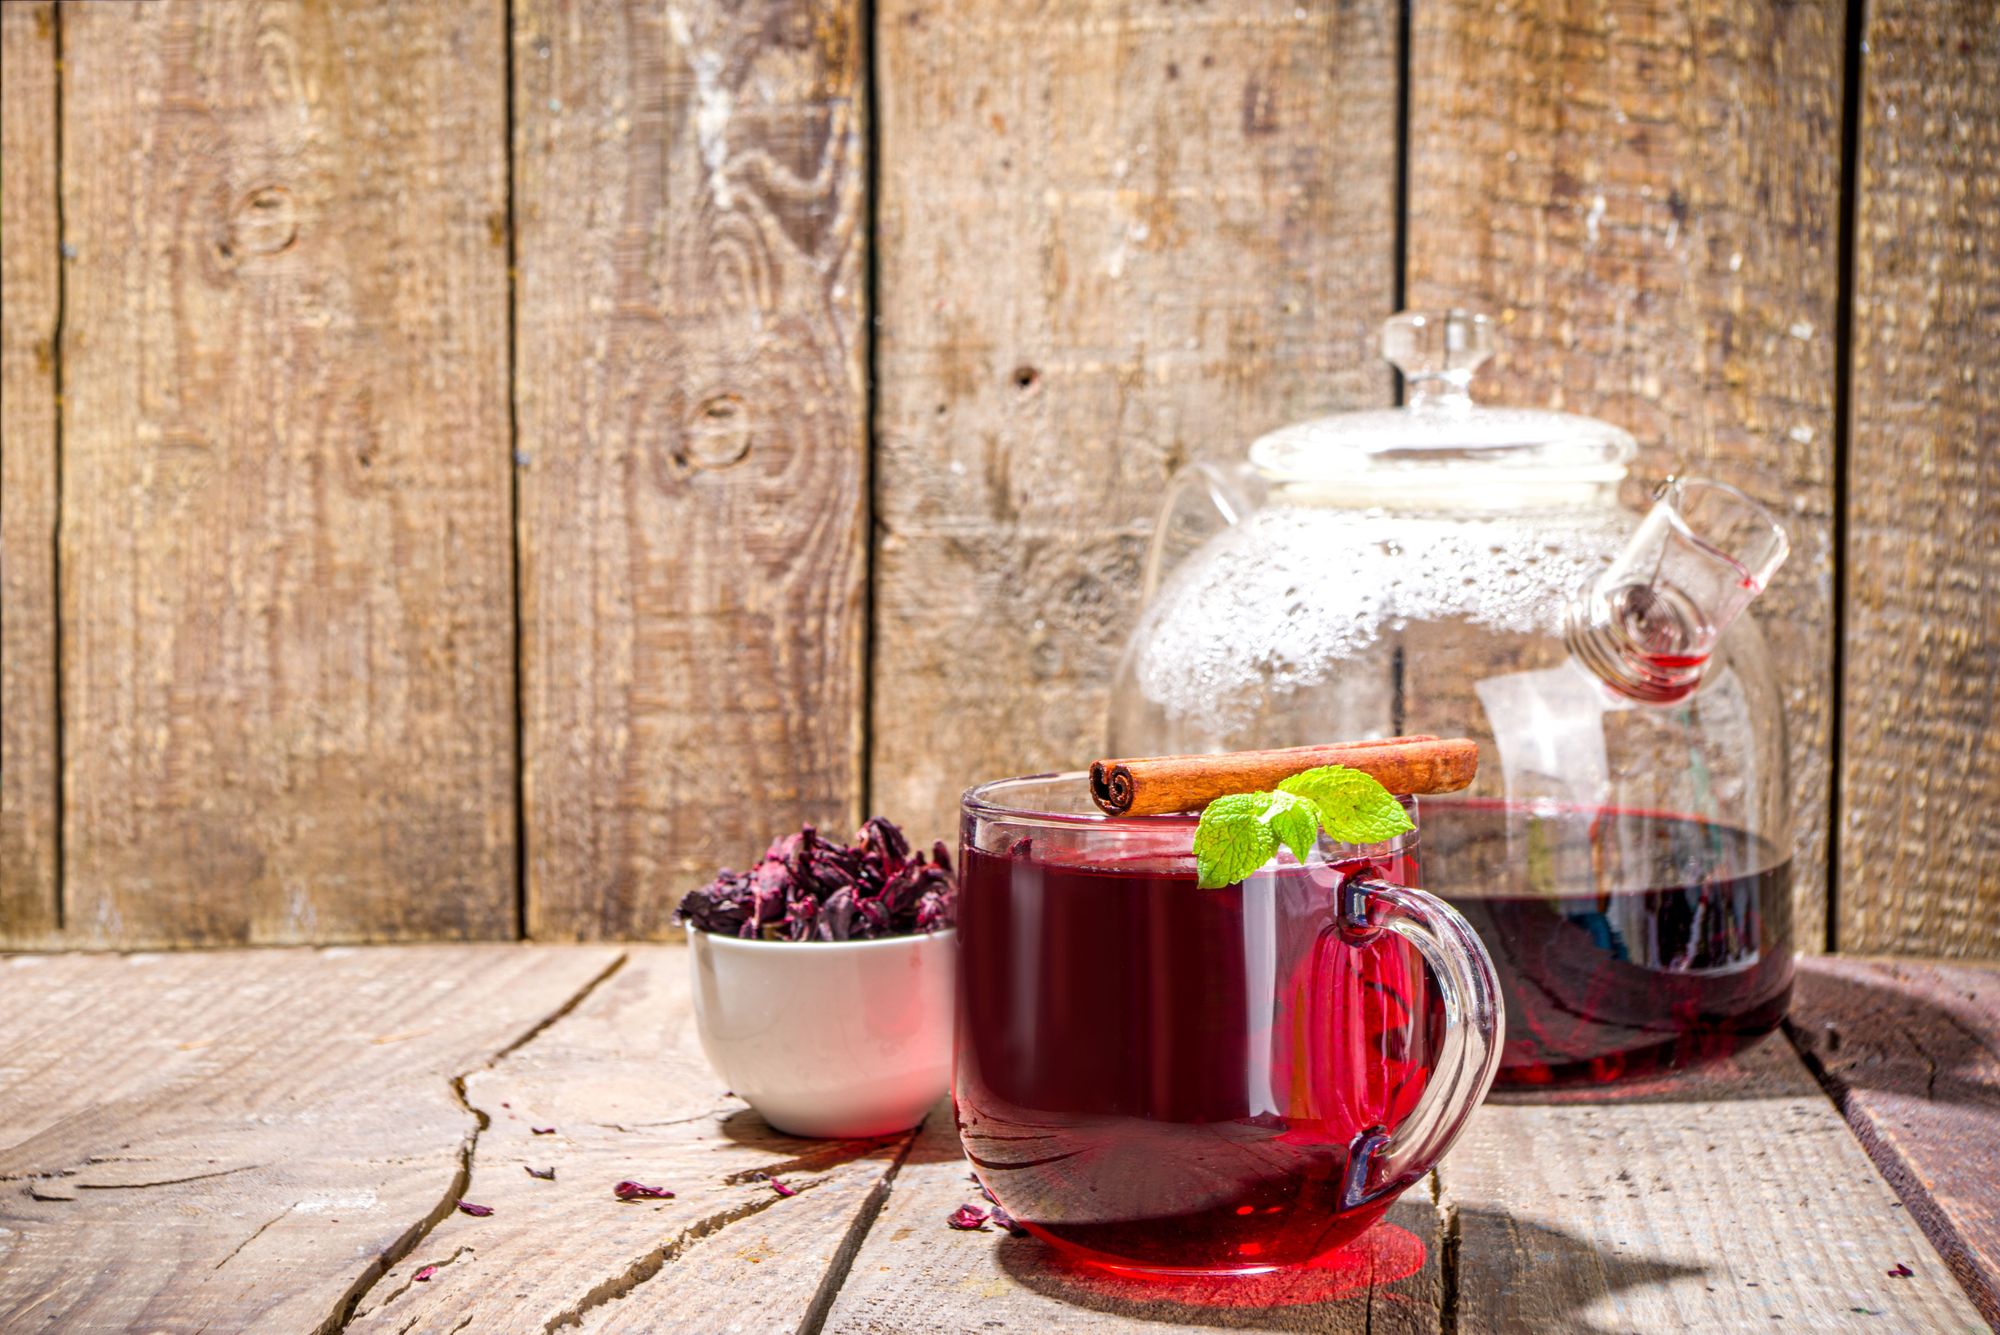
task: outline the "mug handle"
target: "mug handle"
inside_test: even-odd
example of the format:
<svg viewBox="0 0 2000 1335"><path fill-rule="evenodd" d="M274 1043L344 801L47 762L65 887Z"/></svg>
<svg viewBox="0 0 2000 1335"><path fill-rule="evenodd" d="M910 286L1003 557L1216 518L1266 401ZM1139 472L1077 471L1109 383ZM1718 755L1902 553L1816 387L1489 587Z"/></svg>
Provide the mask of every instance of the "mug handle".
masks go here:
<svg viewBox="0 0 2000 1335"><path fill-rule="evenodd" d="M1500 1061L1504 1028L1497 974L1486 949L1468 922L1445 902L1421 890L1359 875L1350 878L1341 889L1341 933L1348 945L1365 948L1386 930L1410 942L1428 964L1444 1007L1444 1035L1438 1059L1418 1103L1392 1132L1378 1126L1356 1143L1343 1188L1343 1204L1350 1209L1402 1189L1433 1166L1449 1148L1494 1081Z"/></svg>

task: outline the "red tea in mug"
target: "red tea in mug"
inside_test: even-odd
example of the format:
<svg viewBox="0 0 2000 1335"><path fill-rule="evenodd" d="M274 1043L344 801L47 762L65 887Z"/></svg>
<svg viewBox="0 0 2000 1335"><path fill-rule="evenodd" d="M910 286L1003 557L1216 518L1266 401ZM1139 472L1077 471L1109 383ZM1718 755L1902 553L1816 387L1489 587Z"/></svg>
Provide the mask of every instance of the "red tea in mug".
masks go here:
<svg viewBox="0 0 2000 1335"><path fill-rule="evenodd" d="M1248 1272L1309 1264L1362 1233L1431 1162L1406 1162L1384 1179L1383 1147L1421 1104L1443 1066L1451 1076L1462 1062L1447 1052L1446 1005L1417 944L1388 930L1357 937L1342 920L1342 885L1356 874L1407 883L1414 873L1414 834L1367 856L1299 865L1286 854L1240 883L1216 890L1198 889L1187 821L1102 820L1100 829L1037 828L1031 821L978 820L968 807L958 906L961 987L955 1097L962 1140L982 1181L1013 1216L1042 1238L1101 1263L1142 1270Z"/></svg>

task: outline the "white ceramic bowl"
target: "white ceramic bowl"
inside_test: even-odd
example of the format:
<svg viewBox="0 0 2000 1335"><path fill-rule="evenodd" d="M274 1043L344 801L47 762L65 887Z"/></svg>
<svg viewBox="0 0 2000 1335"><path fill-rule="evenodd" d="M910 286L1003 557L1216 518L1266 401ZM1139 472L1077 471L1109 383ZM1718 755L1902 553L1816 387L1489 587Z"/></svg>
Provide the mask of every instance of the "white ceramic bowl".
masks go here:
<svg viewBox="0 0 2000 1335"><path fill-rule="evenodd" d="M808 1137L865 1137L901 1131L915 1125L949 1088L953 1047L957 936L951 931L857 942L771 942L720 936L689 928L695 1015L704 1052L725 1083L783 1133Z"/></svg>

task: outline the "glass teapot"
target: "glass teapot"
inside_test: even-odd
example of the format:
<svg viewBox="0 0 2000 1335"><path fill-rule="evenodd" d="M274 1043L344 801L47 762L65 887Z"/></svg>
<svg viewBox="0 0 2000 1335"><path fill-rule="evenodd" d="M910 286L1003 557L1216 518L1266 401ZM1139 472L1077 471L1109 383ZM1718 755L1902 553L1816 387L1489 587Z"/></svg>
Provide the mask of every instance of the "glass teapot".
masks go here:
<svg viewBox="0 0 2000 1335"><path fill-rule="evenodd" d="M1194 464L1169 489L1147 562L1144 608L1120 665L1108 727L1113 755L1182 754L1421 734L1474 737L1481 749L1480 778L1468 793L1422 800L1422 883L1451 901L1481 932L1501 975L1508 1014L1501 1083L1605 1082L1728 1054L1776 1027L1788 1004L1792 970L1789 793L1781 696L1760 632L1744 612L1787 555L1786 535L1762 505L1718 481L1670 479L1640 516L1618 501L1636 445L1627 431L1587 416L1474 404L1467 386L1497 338L1486 316L1399 314L1386 323L1383 350L1406 376L1408 407L1336 414L1268 433L1239 462Z"/></svg>

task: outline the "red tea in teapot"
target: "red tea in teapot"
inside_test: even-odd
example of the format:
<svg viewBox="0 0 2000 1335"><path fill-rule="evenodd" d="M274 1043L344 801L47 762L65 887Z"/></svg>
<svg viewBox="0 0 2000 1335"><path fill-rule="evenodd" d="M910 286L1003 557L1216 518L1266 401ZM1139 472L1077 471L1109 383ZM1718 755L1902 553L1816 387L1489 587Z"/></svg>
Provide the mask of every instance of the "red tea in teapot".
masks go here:
<svg viewBox="0 0 2000 1335"><path fill-rule="evenodd" d="M1398 1125L1423 1093L1443 1037L1444 1011L1416 949L1386 932L1364 948L1348 944L1338 928L1334 870L1275 863L1239 886L1199 890L1191 857L1129 850L1082 859L1022 839L1009 854L965 848L959 902L961 1005L956 1102L963 1140L982 1179L1010 1212L1043 1238L1118 1267L1239 1272L1306 1264L1351 1240L1379 1218L1395 1191L1358 1204L1373 1129ZM1374 861L1386 878L1407 883L1413 870L1402 853Z"/></svg>
<svg viewBox="0 0 2000 1335"><path fill-rule="evenodd" d="M1653 1074L1729 1055L1773 1031L1785 1015L1792 984L1790 861L1767 841L1733 828L1689 817L1627 809L1521 805L1468 800L1426 802L1423 813L1425 878L1471 922L1491 951L1505 998L1507 1024L1499 1083L1517 1085L1599 1083ZM1572 887L1597 886L1581 896Z"/></svg>

